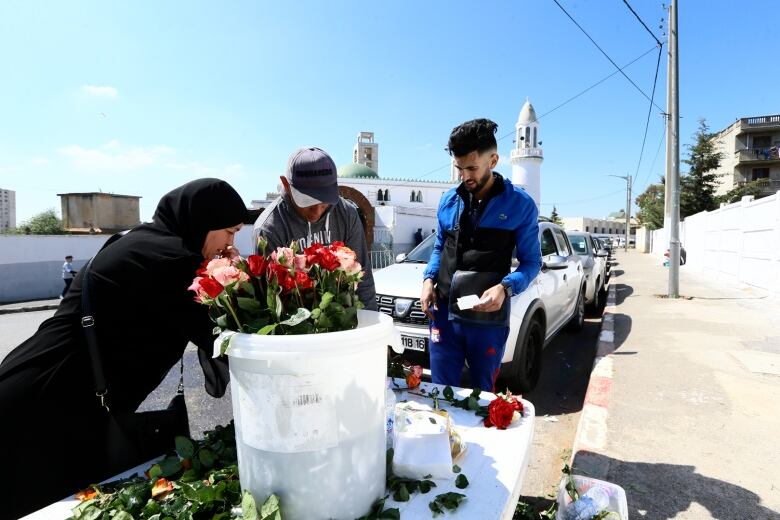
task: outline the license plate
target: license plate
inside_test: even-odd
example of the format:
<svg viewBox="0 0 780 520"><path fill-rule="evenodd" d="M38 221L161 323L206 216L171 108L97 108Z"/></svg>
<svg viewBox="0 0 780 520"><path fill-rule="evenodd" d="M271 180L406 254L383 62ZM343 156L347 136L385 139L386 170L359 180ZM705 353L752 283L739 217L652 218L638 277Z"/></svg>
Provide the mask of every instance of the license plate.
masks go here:
<svg viewBox="0 0 780 520"><path fill-rule="evenodd" d="M402 344L406 350L407 349L425 352L427 349L428 337L407 336L403 335L401 337Z"/></svg>

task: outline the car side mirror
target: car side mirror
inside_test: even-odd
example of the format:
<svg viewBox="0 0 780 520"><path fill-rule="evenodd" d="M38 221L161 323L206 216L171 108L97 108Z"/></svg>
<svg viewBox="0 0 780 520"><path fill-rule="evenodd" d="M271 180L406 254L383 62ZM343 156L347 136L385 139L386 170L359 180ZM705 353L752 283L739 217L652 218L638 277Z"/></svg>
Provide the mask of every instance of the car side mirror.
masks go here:
<svg viewBox="0 0 780 520"><path fill-rule="evenodd" d="M567 268L568 266L567 258L559 255L550 255L546 261L543 260L542 269L553 270L559 270Z"/></svg>
<svg viewBox="0 0 780 520"><path fill-rule="evenodd" d="M395 262L397 263L400 263L404 261L405 260L407 256L405 253L400 253L402 254L398 254L395 258Z"/></svg>
<svg viewBox="0 0 780 520"><path fill-rule="evenodd" d="M596 256L599 257L607 257L608 255L608 251L604 249L600 249L602 250L597 251Z"/></svg>

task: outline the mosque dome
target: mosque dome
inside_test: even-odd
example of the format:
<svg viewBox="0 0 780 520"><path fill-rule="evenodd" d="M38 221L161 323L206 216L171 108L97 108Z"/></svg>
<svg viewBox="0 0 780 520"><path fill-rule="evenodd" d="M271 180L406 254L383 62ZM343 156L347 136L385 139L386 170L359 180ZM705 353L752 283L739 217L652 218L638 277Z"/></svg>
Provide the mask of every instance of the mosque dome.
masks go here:
<svg viewBox="0 0 780 520"><path fill-rule="evenodd" d="M351 164L344 165L338 168L338 176L342 178L369 178L378 179L379 175L372 169L362 164L350 163Z"/></svg>
<svg viewBox="0 0 780 520"><path fill-rule="evenodd" d="M534 109L532 105L527 98L523 106L522 106L518 120L518 123L525 124L536 122L537 117Z"/></svg>

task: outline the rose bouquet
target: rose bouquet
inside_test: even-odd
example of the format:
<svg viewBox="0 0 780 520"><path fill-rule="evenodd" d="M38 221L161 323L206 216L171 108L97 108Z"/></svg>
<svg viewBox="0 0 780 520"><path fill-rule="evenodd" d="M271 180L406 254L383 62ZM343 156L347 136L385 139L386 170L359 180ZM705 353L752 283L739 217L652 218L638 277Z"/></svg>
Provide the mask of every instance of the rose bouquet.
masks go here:
<svg viewBox="0 0 780 520"><path fill-rule="evenodd" d="M265 256L266 242L261 236L258 243L261 254L246 257L220 258L204 261L189 289L195 292L195 300L209 306L209 314L216 324L215 333L228 331L266 335L271 334L304 334L330 332L352 329L357 326L357 310L364 307L356 295L356 288L363 275L362 267L357 261L355 252L340 242L334 242L329 246L316 243L301 251L295 243L288 247L280 247ZM228 338L223 336L221 353L227 348Z"/></svg>

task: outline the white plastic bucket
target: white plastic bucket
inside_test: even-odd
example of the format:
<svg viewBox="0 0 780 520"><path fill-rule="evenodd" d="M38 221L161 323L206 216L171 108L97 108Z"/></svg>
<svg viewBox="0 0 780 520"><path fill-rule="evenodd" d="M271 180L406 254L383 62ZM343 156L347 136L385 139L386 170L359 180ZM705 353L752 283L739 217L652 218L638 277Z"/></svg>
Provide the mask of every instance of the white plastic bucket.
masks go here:
<svg viewBox="0 0 780 520"><path fill-rule="evenodd" d="M358 311L358 328L347 331L308 335L270 336L235 334L229 350L232 398L241 485L261 503L272 493L279 495L285 519L353 519L368 513L373 502L385 493L385 387L387 346L397 344L397 333L390 317L374 311Z"/></svg>

